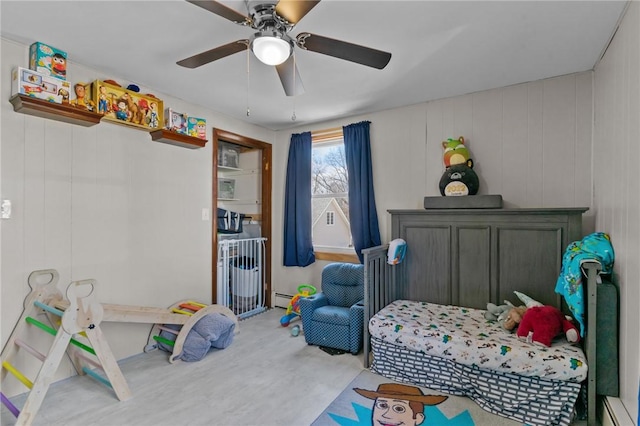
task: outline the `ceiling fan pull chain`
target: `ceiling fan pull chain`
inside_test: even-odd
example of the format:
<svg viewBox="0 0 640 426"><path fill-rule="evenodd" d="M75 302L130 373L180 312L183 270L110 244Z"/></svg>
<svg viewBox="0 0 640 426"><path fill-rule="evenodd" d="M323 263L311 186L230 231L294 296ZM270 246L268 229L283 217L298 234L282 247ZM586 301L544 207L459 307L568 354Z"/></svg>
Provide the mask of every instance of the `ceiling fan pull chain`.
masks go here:
<svg viewBox="0 0 640 426"><path fill-rule="evenodd" d="M247 67L246 71L247 75L247 107L246 114L248 118L250 115L250 50L247 46Z"/></svg>
<svg viewBox="0 0 640 426"><path fill-rule="evenodd" d="M293 104L293 111L292 118L291 116L292 121L296 121L295 105L296 95L296 56L294 51L292 55L293 57L293 71L292 75L293 83L293 94L292 98Z"/></svg>

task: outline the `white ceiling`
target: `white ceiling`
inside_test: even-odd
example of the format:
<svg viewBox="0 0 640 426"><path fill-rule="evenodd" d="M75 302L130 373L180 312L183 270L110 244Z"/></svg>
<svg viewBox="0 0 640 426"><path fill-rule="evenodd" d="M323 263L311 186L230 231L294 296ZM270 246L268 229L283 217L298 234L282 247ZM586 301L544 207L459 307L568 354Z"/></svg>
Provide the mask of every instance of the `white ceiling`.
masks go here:
<svg viewBox="0 0 640 426"><path fill-rule="evenodd" d="M323 0L308 13L289 34L295 35L304 31L393 53L386 69L380 70L296 48L296 61L306 92L296 97L286 97L275 70L250 56L249 86L247 82L247 53L241 52L195 69L186 69L175 64L178 60L236 40L249 38L253 31L183 1L4 1L0 3L1 37L28 44L41 41L66 51L70 61L95 68L124 85L132 83L274 130L375 111L592 69L610 40L626 1L357 1ZM221 2L246 14L245 4L241 1ZM295 107L296 122L291 119Z"/></svg>

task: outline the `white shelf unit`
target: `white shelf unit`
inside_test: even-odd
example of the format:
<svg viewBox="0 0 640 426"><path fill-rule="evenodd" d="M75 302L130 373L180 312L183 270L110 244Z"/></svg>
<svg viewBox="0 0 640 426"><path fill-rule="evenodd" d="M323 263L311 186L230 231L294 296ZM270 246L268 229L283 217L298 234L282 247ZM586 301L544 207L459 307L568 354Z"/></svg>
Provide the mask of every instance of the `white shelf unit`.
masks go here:
<svg viewBox="0 0 640 426"><path fill-rule="evenodd" d="M239 168L223 166L218 166L218 171L226 174L228 173L237 172L241 172L244 170L240 168Z"/></svg>
<svg viewBox="0 0 640 426"><path fill-rule="evenodd" d="M223 167L218 167L218 174L219 178L227 178L235 180L235 189L233 198L218 198L218 201L229 202L236 206L261 206L261 200L260 187L259 183L261 178L261 170L257 169L246 169Z"/></svg>

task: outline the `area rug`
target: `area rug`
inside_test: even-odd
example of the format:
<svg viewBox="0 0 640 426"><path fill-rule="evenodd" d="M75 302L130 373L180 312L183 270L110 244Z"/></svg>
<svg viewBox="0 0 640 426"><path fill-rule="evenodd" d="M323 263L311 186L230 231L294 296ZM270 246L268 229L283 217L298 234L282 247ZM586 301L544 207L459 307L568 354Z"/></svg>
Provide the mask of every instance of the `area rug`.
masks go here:
<svg viewBox="0 0 640 426"><path fill-rule="evenodd" d="M454 396L424 388L399 383L365 370L358 375L312 424L312 426L329 426L394 425L451 426L511 426L522 425L520 423L486 412L469 398Z"/></svg>

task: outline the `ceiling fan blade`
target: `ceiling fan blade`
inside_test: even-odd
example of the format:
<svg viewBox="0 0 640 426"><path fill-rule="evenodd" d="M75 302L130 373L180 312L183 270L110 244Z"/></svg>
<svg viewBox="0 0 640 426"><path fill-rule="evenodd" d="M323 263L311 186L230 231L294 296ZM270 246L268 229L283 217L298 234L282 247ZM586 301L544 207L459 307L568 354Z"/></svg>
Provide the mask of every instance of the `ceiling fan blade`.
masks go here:
<svg viewBox="0 0 640 426"><path fill-rule="evenodd" d="M216 1L207 1L187 0L187 2L191 3L204 9L227 19L235 23L240 24L247 24L251 21L248 17L240 13L233 9L228 7L223 4Z"/></svg>
<svg viewBox="0 0 640 426"><path fill-rule="evenodd" d="M239 40L195 55L177 62L178 65L189 68L195 68L244 50L248 48L249 41L245 39L246 40Z"/></svg>
<svg viewBox="0 0 640 426"><path fill-rule="evenodd" d="M276 66L276 70L280 78L282 85L287 96L295 96L303 94L305 90L293 57L291 55L286 61L281 64ZM295 86L294 83L294 72L295 74Z"/></svg>
<svg viewBox="0 0 640 426"><path fill-rule="evenodd" d="M391 53L386 52L354 44L308 33L300 33L296 38L296 44L303 49L327 55L368 66L379 69L383 69L387 65L391 58Z"/></svg>
<svg viewBox="0 0 640 426"><path fill-rule="evenodd" d="M296 0L280 0L276 6L275 10L277 14L285 19L290 23L294 24L298 22L314 7L318 4L320 0L311 1L311 0L302 1Z"/></svg>

